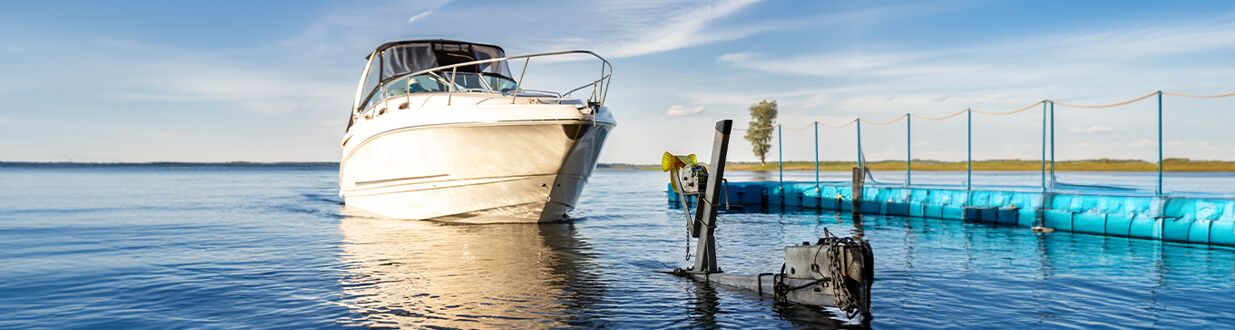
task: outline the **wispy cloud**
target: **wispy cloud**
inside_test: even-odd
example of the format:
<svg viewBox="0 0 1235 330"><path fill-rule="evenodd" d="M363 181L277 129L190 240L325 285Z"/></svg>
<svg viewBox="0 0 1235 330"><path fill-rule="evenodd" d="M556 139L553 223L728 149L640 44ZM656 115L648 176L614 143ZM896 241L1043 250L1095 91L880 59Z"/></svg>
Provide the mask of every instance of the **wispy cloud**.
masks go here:
<svg viewBox="0 0 1235 330"><path fill-rule="evenodd" d="M616 34L608 37L626 38L614 44L610 44L606 52L614 57L635 56L691 47L720 41L733 40L758 32L751 29L726 29L722 28L708 29L712 22L732 15L755 4L758 0L727 0L712 4L706 4L678 13L664 16L652 15L648 19L660 21L661 25L653 22L623 27L626 33Z"/></svg>
<svg viewBox="0 0 1235 330"><path fill-rule="evenodd" d="M408 18L406 24L411 25L428 17L434 13L434 11L451 2L448 0L447 1L443 1L433 6L429 9L423 11Z"/></svg>
<svg viewBox="0 0 1235 330"><path fill-rule="evenodd" d="M288 37L273 43L274 47L287 50L286 56L300 60L313 61L346 59L358 62L375 46L383 42L414 37L434 37L436 29L412 30L412 24L430 21L440 15L450 1L421 1L399 0L366 4L362 6L344 6L331 11L308 24L300 34ZM456 29L467 29L469 25L443 24Z"/></svg>
<svg viewBox="0 0 1235 330"><path fill-rule="evenodd" d="M956 67L925 66L909 67L909 65L933 57L924 52L849 54L825 54L803 55L785 58L775 58L749 52L722 54L717 59L717 63L728 64L743 68L777 73L837 77L861 75L881 76L917 74L945 73L958 71Z"/></svg>
<svg viewBox="0 0 1235 330"><path fill-rule="evenodd" d="M907 49L878 52L842 52L805 55L783 58L770 57L755 53L732 53L719 56L717 62L730 64L740 67L771 72L823 76L892 76L899 77L967 73L977 73L999 76L1014 74L1034 75L1029 72L1044 69L1023 63L1046 63L1071 69L1066 63L1081 61L1083 66L1096 67L1104 63L1125 63L1152 57L1177 54L1193 54L1216 50L1229 50L1235 48L1235 15L1225 15L1219 18L1197 21L1175 22L1124 29L1060 35L1046 35L992 43L980 46L927 49Z"/></svg>
<svg viewBox="0 0 1235 330"><path fill-rule="evenodd" d="M352 85L340 80L323 80L311 75L304 75L291 72L271 72L252 68L230 67L226 64L199 60L195 62L191 60L129 66L121 66L122 70L132 75L129 80L106 87L107 97L115 101L128 102L154 101L165 102L200 103L207 102L224 106L231 109L271 113L310 112L336 112L345 111L350 100L346 93Z"/></svg>
<svg viewBox="0 0 1235 330"><path fill-rule="evenodd" d="M811 105L804 98L827 99L832 107L862 110L923 106L936 108L940 105L990 107L1015 107L1044 98L1077 100L1126 95L1173 86L1190 86L1218 80L1235 72L1230 66L1210 67L1184 60L1188 56L1203 56L1209 52L1235 50L1235 16L1226 15L1213 19L1183 21L1088 32L1033 36L972 46L917 49L871 46L875 51L837 51L781 57L763 53L735 52L718 56L715 62L738 68L792 76L807 76L827 79L822 88L816 87L813 94L790 95L789 105ZM744 98L763 95L763 90L740 93L718 91L714 93Z"/></svg>
<svg viewBox="0 0 1235 330"><path fill-rule="evenodd" d="M701 106L695 106L673 105L666 110L666 115L670 117L682 117L695 115L703 113L707 110Z"/></svg>
<svg viewBox="0 0 1235 330"><path fill-rule="evenodd" d="M226 40L190 45L115 29L109 33L80 33L95 27L64 24L65 33L0 19L0 57L13 65L0 67L0 123L13 138L51 129L76 132L57 142L28 142L0 145L7 158L39 159L40 155L77 155L81 160L148 159L333 159L365 53L384 41L419 38L448 38L500 44L512 54L563 49L590 49L612 59L617 69L609 101L625 127L615 132L603 158L608 162L643 159L648 141L672 141L668 147L679 148L696 140L669 138L669 128L708 124L718 117L744 118L749 104L762 99L779 100L782 123L800 126L815 120L837 124L859 115L877 121L905 114L938 115L970 107L987 110L1008 110L1045 98L1089 104L1114 101L1156 89L1202 92L1228 92L1235 72L1230 55L1235 49L1235 16L1190 9L1196 16L1162 22L1127 15L1093 16L1093 23L1051 18L1031 28L996 25L981 34L936 27L954 25L958 14L977 12L1014 19L1003 4L951 4L907 2L903 5L766 3L758 0L615 0L595 2L467 2L398 0L352 5L320 5L319 17L289 17L281 26L244 43ZM1135 110L1060 111L1060 157L1086 157L1095 149L1110 157L1152 155L1158 140L1137 125L1152 125L1152 107L1146 101ZM1019 117L975 118L975 151L984 156L1034 157L1033 137L1040 133L1040 117L1035 110ZM1210 150L1220 158L1230 158L1226 144L1203 149L1194 140L1171 147L1172 140L1219 133L1230 112L1207 112L1208 101L1168 99L1168 154L1198 158L1185 150ZM915 123L914 151L933 158L963 157L964 119ZM528 78L536 88L574 87L596 74L593 64L533 62ZM871 127L864 139L870 152L901 145L900 126ZM855 134L824 129L821 133L842 149ZM176 134L177 141L161 142L144 133L151 127ZM187 24L166 28L165 36L209 28ZM798 143L785 152L809 156L809 144ZM74 45L75 52L46 52L66 44ZM710 140L700 139L690 149L708 149ZM787 132L805 140L805 130ZM1228 9L1230 5L1195 6ZM906 33L922 40L904 40Z"/></svg>
<svg viewBox="0 0 1235 330"><path fill-rule="evenodd" d="M432 14L434 10L430 8L430 10L425 11L412 16L408 18L407 23L408 24L414 24L414 23L427 17Z"/></svg>
<svg viewBox="0 0 1235 330"><path fill-rule="evenodd" d="M750 18L736 22L728 22L759 4L763 0L723 0L719 1L690 1L683 3L652 1L633 6L628 2L615 2L621 6L603 9L612 19L602 23L611 25L601 30L590 32L585 27L580 34L563 38L567 45L597 49L610 56L617 58L651 54L741 39L755 35L777 31L796 30L832 24L867 22L890 18L923 8L919 5L891 6L792 17Z"/></svg>
<svg viewBox="0 0 1235 330"><path fill-rule="evenodd" d="M1078 133L1101 134L1112 134L1122 132L1123 130L1108 126L1097 125L1093 126L1089 126L1084 128L1076 128L1068 130L1071 133Z"/></svg>

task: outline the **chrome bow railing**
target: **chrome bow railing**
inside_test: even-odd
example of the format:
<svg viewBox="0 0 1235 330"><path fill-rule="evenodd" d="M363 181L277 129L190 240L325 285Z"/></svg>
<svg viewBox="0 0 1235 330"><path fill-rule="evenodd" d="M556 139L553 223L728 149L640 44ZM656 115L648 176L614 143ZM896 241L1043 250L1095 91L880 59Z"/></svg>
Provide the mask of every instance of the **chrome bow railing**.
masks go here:
<svg viewBox="0 0 1235 330"><path fill-rule="evenodd" d="M584 50L570 50L521 55L466 62L432 68L400 75L384 81L381 85L373 90L356 106L355 113L360 114L368 112L379 100L374 98L379 95L384 99L392 96L388 87L402 82L404 96L408 98L409 104L403 106L410 106L410 100L412 80L418 76L427 75L438 81L445 82L448 87L447 94L447 105L452 104L454 93L471 92L478 92L499 93L505 95L508 91L511 96L511 104L514 104L523 92L533 92L549 94L559 98L569 96L576 92L591 88L591 92L587 100L588 104L603 106L606 98L613 69L609 61L593 52ZM562 93L523 89L522 83L532 58L566 55L585 54L593 56L601 62L599 78ZM512 89L504 89L496 88L483 79L477 79L483 87L462 89L456 82L459 67L471 66L505 61L524 59L520 74ZM484 75L484 73L465 72L464 74ZM450 72L449 77L442 77L446 72Z"/></svg>

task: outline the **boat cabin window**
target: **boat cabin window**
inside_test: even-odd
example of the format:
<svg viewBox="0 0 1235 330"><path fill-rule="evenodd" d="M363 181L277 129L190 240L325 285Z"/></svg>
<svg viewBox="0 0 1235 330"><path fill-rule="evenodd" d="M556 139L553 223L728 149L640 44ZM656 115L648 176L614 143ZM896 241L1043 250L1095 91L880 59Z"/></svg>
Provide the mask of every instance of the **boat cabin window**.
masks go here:
<svg viewBox="0 0 1235 330"><path fill-rule="evenodd" d="M492 46L454 42L425 41L397 44L380 50L370 64L368 74L361 89L364 96L360 104L366 107L380 100L378 95L390 96L421 92L450 92L452 80L456 92L478 91L483 92L508 92L515 89L516 83L511 77L508 65L503 61L476 64L424 73L403 79L406 75L439 67L505 57L504 52L499 48Z"/></svg>
<svg viewBox="0 0 1235 330"><path fill-rule="evenodd" d="M376 58L371 60L366 70L367 74L363 83L363 87L361 89L361 93L368 93L376 88L380 82L380 75L377 73L380 68L380 60Z"/></svg>
<svg viewBox="0 0 1235 330"><path fill-rule="evenodd" d="M430 44L409 44L392 47L382 51L381 57L382 61L382 81L394 77L439 66L436 61Z"/></svg>
<svg viewBox="0 0 1235 330"><path fill-rule="evenodd" d="M438 67L489 59L498 58L505 56L500 49L493 47L469 44L437 43L415 43L395 46L383 50L381 55L382 75L381 79L385 80L398 77L406 74ZM460 66L455 71L459 72L480 73L489 73L509 77L509 69L504 62L492 62L475 65ZM446 69L441 72L447 72L452 70Z"/></svg>

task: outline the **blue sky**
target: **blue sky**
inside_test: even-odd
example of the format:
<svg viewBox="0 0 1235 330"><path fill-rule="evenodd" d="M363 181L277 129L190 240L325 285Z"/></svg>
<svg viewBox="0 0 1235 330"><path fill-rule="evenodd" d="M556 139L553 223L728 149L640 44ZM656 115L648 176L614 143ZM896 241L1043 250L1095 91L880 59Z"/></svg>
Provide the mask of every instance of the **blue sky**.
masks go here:
<svg viewBox="0 0 1235 330"><path fill-rule="evenodd" d="M654 164L662 150L705 153L710 149L709 124L721 118L747 119L746 107L764 98L779 101L784 132L786 159L809 160L813 154L812 130L802 129L816 120L837 125L859 115L875 122L910 112L932 117L964 109L1009 110L1044 99L1096 104L1127 99L1160 89L1201 94L1235 91L1235 2L1143 1L805 1L735 1L469 2L461 1L315 2L293 1L0 1L0 141L0 161L337 161L339 141L365 53L378 44L395 39L451 38L503 45L510 54L566 49L591 49L613 60L616 71L609 102L619 121L601 161ZM1057 108L1058 158L1154 158L1156 154L1153 101L1107 110ZM1235 160L1235 98L1200 100L1166 98L1167 157ZM1031 111L1011 116L975 116L974 156L979 159L1040 157L1041 111ZM964 159L964 116L941 122L914 121L914 158ZM906 152L902 123L863 127L863 140L868 159L898 159ZM822 130L824 160L853 160L855 151L853 128ZM581 80L574 63L546 63L528 70L529 84ZM747 144L738 140L732 157L753 161Z"/></svg>

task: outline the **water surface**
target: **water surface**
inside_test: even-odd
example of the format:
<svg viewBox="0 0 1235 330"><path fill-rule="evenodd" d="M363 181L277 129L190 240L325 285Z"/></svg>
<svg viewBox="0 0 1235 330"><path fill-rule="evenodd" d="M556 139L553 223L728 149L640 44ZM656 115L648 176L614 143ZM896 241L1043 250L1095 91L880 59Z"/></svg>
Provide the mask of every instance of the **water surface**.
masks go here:
<svg viewBox="0 0 1235 330"><path fill-rule="evenodd" d="M157 167L0 167L0 285L0 328L181 328L188 327L259 328L416 327L604 327L627 328L690 327L777 328L842 326L828 310L778 305L745 292L709 287L659 272L688 264L683 215L666 207L662 172L596 171L572 223L537 225L457 225L369 218L342 207L336 195L335 168L324 166L207 166ZM1023 229L941 220L867 216L860 227L876 252L876 280L873 290L874 328L1010 327L1223 328L1235 322L1235 250L1069 233L1035 234ZM825 229L852 234L856 226L848 215L810 212L724 213L718 234L721 267L732 273L757 273L780 268L781 246L817 239ZM766 177L770 174L733 173L733 177ZM1012 177L1031 182L1033 173Z"/></svg>

